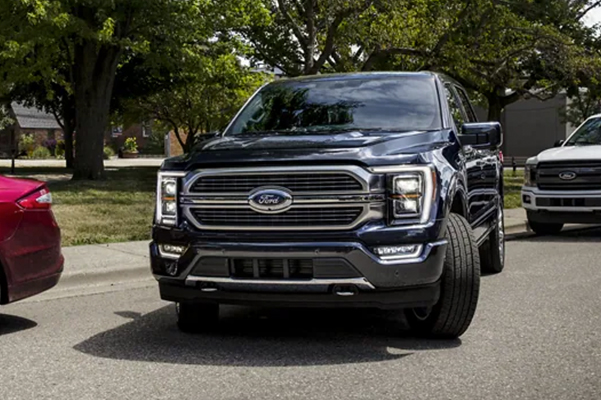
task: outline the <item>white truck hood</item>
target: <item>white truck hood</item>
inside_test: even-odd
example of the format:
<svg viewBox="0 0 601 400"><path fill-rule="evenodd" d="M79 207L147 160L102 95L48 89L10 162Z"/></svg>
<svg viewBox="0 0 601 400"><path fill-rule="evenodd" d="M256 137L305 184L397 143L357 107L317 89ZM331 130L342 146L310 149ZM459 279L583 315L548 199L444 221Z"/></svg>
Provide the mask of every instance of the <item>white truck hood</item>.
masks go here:
<svg viewBox="0 0 601 400"><path fill-rule="evenodd" d="M533 159L539 162L556 161L588 160L601 160L601 145L594 145L592 146L570 146L554 148L543 151L536 157Z"/></svg>

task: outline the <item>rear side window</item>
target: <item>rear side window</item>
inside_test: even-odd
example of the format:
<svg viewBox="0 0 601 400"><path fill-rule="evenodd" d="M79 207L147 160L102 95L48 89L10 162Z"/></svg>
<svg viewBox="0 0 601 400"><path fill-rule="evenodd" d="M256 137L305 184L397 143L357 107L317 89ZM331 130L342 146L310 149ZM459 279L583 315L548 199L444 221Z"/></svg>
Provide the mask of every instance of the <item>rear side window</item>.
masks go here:
<svg viewBox="0 0 601 400"><path fill-rule="evenodd" d="M462 108L459 104L458 100L453 91L453 89L450 84L445 84L445 95L446 95L450 111L455 123L457 129L461 129L461 128L466 121L466 117Z"/></svg>
<svg viewBox="0 0 601 400"><path fill-rule="evenodd" d="M464 110L468 122L478 122L477 117L469 100L467 93L461 88L456 86L455 88Z"/></svg>

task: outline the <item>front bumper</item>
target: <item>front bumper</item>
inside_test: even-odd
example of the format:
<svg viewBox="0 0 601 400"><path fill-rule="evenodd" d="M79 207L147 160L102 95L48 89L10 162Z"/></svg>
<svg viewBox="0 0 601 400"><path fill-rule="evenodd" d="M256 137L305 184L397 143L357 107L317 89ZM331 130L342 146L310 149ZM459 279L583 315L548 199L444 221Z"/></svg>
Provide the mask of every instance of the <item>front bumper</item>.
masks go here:
<svg viewBox="0 0 601 400"><path fill-rule="evenodd" d="M544 191L534 187L524 187L521 192L523 208L527 211L528 219L535 222L548 223L563 223L596 224L601 223L601 190L595 191Z"/></svg>
<svg viewBox="0 0 601 400"><path fill-rule="evenodd" d="M438 299L447 241L437 241L423 245L422 253L415 258L393 261L383 261L360 243L339 242L325 243L200 243L192 245L180 259L174 260L161 256L157 244L153 242L150 246L153 272L159 283L161 296L164 300L180 302L213 302L229 304L262 305L361 307L395 308L429 306L435 304ZM236 259L265 259L312 260L313 276L308 279L261 279L232 277L228 261ZM223 269L206 266L210 264L205 260L224 260ZM177 265L177 276L166 276L166 266L172 266Z"/></svg>

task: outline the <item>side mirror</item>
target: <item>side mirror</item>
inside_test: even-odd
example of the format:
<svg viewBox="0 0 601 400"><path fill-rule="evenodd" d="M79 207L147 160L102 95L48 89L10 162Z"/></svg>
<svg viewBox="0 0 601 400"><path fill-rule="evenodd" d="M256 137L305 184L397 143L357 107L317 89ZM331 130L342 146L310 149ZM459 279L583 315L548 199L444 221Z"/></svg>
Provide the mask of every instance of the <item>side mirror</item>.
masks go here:
<svg viewBox="0 0 601 400"><path fill-rule="evenodd" d="M485 123L467 123L462 126L462 131L458 138L463 146L470 146L475 149L484 149L495 150L500 148L503 142L503 134L501 124L497 122L487 122Z"/></svg>
<svg viewBox="0 0 601 400"><path fill-rule="evenodd" d="M561 147L565 142L565 140L561 139L562 140L558 140L554 143L554 147Z"/></svg>

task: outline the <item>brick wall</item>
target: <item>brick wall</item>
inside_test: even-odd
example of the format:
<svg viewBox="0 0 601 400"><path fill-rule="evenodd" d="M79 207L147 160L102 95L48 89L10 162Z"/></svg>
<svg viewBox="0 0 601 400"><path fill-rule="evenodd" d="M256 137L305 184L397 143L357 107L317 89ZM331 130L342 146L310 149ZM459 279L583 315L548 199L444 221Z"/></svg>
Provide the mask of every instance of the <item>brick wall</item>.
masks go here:
<svg viewBox="0 0 601 400"><path fill-rule="evenodd" d="M105 144L110 146L117 150L124 145L125 140L130 137L135 137L139 149L142 150L148 142L149 138L144 136L144 132L143 128L141 124L136 124L130 126L126 128L120 133L113 135L112 129L105 133Z"/></svg>
<svg viewBox="0 0 601 400"><path fill-rule="evenodd" d="M52 138L56 140L60 140L63 138L63 134L62 130L55 130L33 129L21 129L17 128L17 142L18 142L20 135L32 135L35 141L35 147L42 146L46 140Z"/></svg>
<svg viewBox="0 0 601 400"><path fill-rule="evenodd" d="M168 155L171 156L177 156L183 154L183 150L174 132L172 130L169 134L169 148L170 150ZM183 141L185 141L187 136L185 133L180 133L180 135Z"/></svg>

